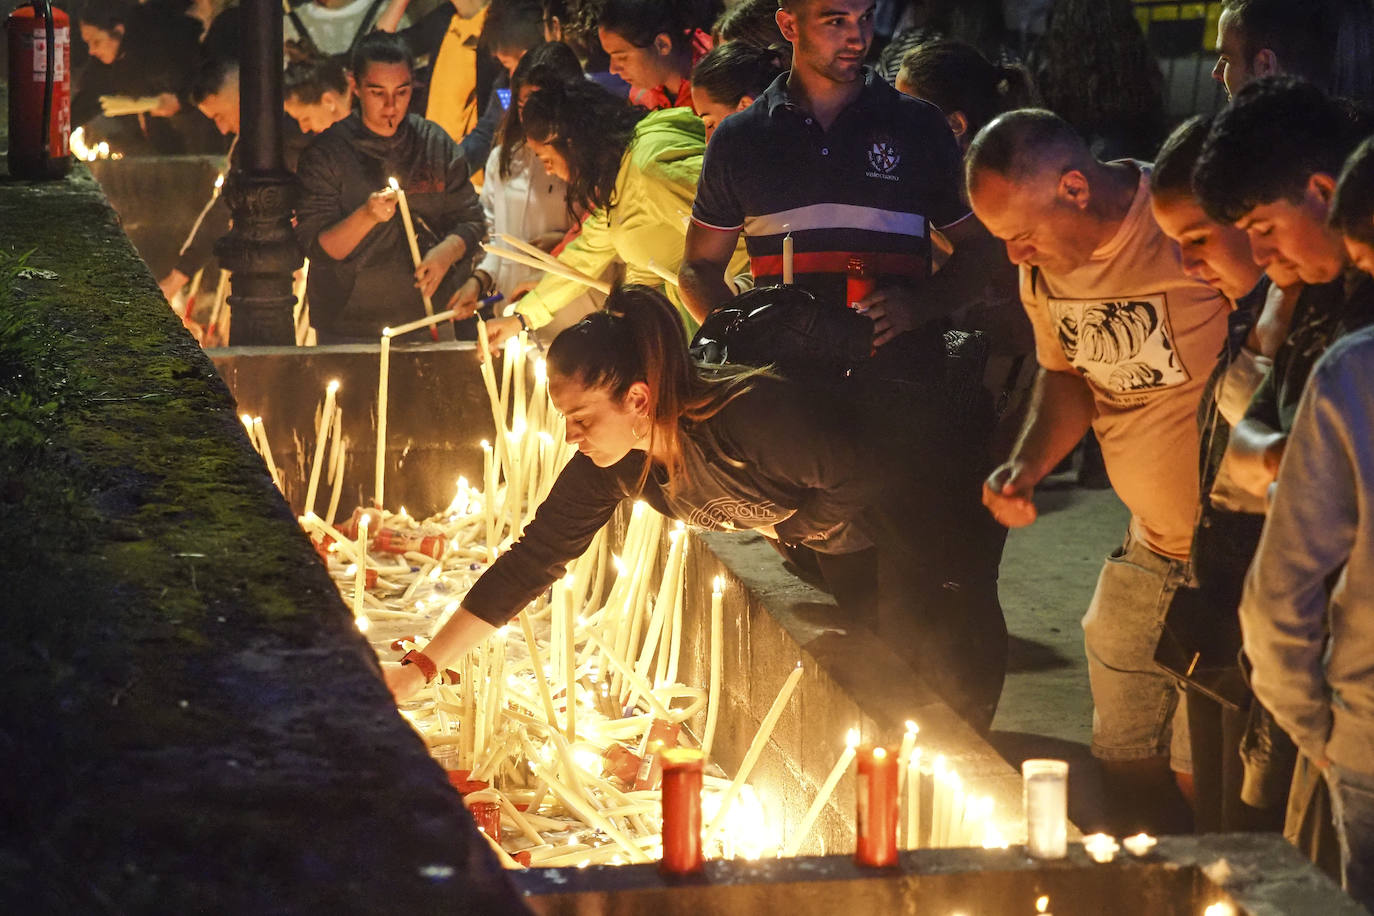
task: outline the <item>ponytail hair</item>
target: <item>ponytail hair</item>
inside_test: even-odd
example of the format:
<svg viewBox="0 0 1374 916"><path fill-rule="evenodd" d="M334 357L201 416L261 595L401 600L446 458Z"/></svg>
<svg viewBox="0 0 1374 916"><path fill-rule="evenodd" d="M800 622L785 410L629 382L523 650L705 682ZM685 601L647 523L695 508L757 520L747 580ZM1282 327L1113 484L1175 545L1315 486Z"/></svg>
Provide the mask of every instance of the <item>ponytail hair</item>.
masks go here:
<svg viewBox="0 0 1374 916"><path fill-rule="evenodd" d="M917 45L903 56L897 78L898 86L935 105L946 114L961 112L968 122L967 138L971 139L984 126L999 114L1018 108L1036 107L1038 100L1032 78L1024 66L1014 63L993 64L972 45L954 39L937 39Z"/></svg>
<svg viewBox="0 0 1374 916"><path fill-rule="evenodd" d="M649 390L648 452L662 456L670 481L681 477L684 471L684 432L709 419L750 388L755 378L768 375L767 370L733 367L707 376L692 360L687 347L685 329L676 308L660 292L643 285L616 286L601 309L561 332L549 347L548 371L574 380L586 388L604 390L613 401L621 402L634 382L645 382ZM705 443L717 455L732 463L706 428ZM646 461L635 491L642 491L653 462Z"/></svg>
<svg viewBox="0 0 1374 916"><path fill-rule="evenodd" d="M758 98L779 75L787 70L790 64L788 56L777 50L737 41L730 41L716 46L697 63L691 75L692 87L702 89L716 103L734 107L744 98Z"/></svg>

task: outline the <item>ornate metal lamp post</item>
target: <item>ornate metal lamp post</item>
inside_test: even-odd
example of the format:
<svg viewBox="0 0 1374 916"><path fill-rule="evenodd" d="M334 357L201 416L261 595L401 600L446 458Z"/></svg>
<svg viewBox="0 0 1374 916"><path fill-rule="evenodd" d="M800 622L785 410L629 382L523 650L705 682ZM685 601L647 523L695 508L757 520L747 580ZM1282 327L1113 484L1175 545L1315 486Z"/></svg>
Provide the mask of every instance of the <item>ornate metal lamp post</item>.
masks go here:
<svg viewBox="0 0 1374 916"><path fill-rule="evenodd" d="M240 72L241 133L238 148L238 163L226 180L224 194L233 214L233 230L216 245L216 253L233 275L231 345L292 345L294 341L292 274L303 262L291 225L296 179L285 169L282 148L281 123L283 107L282 70L283 36L283 8L279 0L243 0Z"/></svg>

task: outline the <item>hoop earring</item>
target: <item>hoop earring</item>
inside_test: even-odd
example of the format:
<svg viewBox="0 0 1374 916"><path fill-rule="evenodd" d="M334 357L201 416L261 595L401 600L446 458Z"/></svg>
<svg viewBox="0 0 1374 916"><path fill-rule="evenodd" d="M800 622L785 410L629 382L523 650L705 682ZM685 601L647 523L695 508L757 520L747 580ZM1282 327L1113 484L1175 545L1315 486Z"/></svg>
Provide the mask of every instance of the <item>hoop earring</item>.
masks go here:
<svg viewBox="0 0 1374 916"><path fill-rule="evenodd" d="M646 424L646 429L643 433L635 432L633 425L631 431L636 442L642 441L648 432L648 426L652 424Z"/></svg>

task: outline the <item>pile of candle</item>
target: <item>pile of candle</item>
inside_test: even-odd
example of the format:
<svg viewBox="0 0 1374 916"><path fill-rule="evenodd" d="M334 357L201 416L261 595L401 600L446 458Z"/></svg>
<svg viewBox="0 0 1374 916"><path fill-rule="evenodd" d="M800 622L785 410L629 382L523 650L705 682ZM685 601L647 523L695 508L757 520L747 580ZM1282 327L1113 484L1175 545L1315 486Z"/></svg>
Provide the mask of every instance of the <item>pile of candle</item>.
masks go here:
<svg viewBox="0 0 1374 916"><path fill-rule="evenodd" d="M732 778L708 763L720 710L725 582L717 576L712 589L708 688L689 686L679 680L687 551L686 530L637 501L629 512L620 553L613 553L609 527L601 530L560 581L401 708L441 763L508 867L655 861L662 853L661 750L698 746L708 760L701 797L702 849L707 858L795 855L806 842L820 813L856 757L859 733L855 729L804 818L784 841L764 797L747 782L804 673L800 662L786 679ZM563 441L563 420L548 399L546 369L522 336L507 341L499 369L490 359L481 365L497 435L483 444L484 470L480 488L461 478L448 509L425 520L371 506L335 525L347 446L332 382L320 410L302 525L316 542L341 593L386 666L427 640L461 605L462 598L487 566L517 539L574 450ZM1005 844L993 824L991 800L968 793L949 762L916 746L916 723L908 723L906 737L890 754L901 769L893 814L902 847ZM389 339L427 323L425 319L390 331L383 339L379 396L383 451ZM245 417L245 426L278 480L261 418ZM315 512L322 480L333 487L326 511ZM378 460L376 490L384 494L385 466Z"/></svg>

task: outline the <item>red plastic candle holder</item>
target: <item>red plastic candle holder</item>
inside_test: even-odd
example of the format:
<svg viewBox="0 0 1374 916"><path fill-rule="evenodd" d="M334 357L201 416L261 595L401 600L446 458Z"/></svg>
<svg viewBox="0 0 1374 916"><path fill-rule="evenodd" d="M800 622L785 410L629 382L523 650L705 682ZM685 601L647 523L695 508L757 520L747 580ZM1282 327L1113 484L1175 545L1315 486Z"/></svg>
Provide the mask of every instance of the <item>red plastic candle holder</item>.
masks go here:
<svg viewBox="0 0 1374 916"><path fill-rule="evenodd" d="M898 818L898 792L899 756L895 749L881 746L866 745L859 748L857 755L857 838L855 860L858 865L874 867L888 867L896 865L898 860L897 832Z"/></svg>
<svg viewBox="0 0 1374 916"><path fill-rule="evenodd" d="M664 874L685 875L699 872L703 865L701 792L703 780L704 756L700 750L688 748L668 748L658 754L662 764L662 832L663 854L659 867Z"/></svg>

